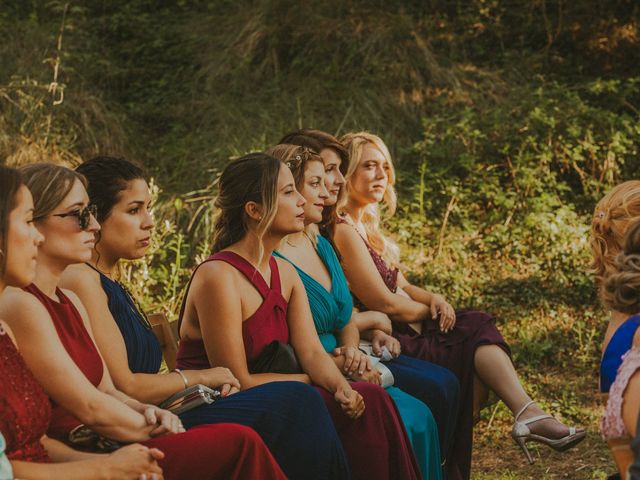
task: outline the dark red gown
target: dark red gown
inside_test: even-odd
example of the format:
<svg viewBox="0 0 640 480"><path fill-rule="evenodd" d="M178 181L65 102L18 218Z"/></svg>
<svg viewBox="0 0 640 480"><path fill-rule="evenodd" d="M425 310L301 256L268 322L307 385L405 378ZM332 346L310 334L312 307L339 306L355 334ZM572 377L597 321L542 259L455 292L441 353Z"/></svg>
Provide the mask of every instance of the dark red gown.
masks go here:
<svg viewBox="0 0 640 480"><path fill-rule="evenodd" d="M500 347L510 356L510 349L495 325L493 317L485 312L466 310L456 310L456 323L454 329L448 333L442 333L439 329L438 322L428 319L423 321L420 335L406 323L393 322L393 334L400 342L403 354L437 364L450 370L456 375L460 383L460 413L457 424L450 462L445 468L448 480L470 479L473 425L473 389L475 372L474 357L476 349L482 345L494 344ZM386 286L395 294L397 287L398 269L389 267L385 261L369 244L366 239L361 236ZM366 306L354 296L354 305L362 311L367 310ZM338 220L341 223L351 224Z"/></svg>
<svg viewBox="0 0 640 480"><path fill-rule="evenodd" d="M159 462L166 480L200 479L204 480L223 479L254 479L258 478L281 479L286 478L257 433L247 427L235 424L218 424L195 427L184 433L163 436L142 442L145 446L158 448L165 453L165 458ZM24 289L35 296L47 309L55 326L60 340L70 356L83 373L95 387L100 383L103 373L102 361L77 309L63 292L57 289L58 302L50 298L32 284ZM65 441L70 430L82 423L75 416L52 400L52 413L48 433L52 437ZM51 411L47 399L38 393L37 416L41 419L37 423L38 431L32 431L30 435L23 435L31 439L39 438L48 424ZM30 440L32 454L21 456L22 460L37 461L43 459L41 450ZM16 386L20 395L30 402L32 388ZM34 429L35 419L23 419L29 428ZM22 377L31 377L25 366ZM11 423L16 422L28 412L24 411ZM4 384L6 372L0 370ZM5 411L0 411L0 417L5 420ZM4 397L6 388L2 388L0 397ZM45 413L47 417L43 423L42 417Z"/></svg>
<svg viewBox="0 0 640 480"><path fill-rule="evenodd" d="M420 472L407 436L394 403L389 396L381 387L363 382L355 382L350 385L364 397L366 411L359 419L353 420L346 416L330 392L318 387L337 430L348 458L353 478L366 480L385 479L411 479L420 478ZM243 273L265 300L254 314L244 321L242 326L243 340L248 363L257 358L264 348L274 340L289 343L289 333L286 315L288 303L281 294L279 270L275 258L270 257L271 277L270 288L260 273L242 257L232 252L224 251L209 257L206 261L217 260L227 262ZM178 364L186 368L210 367L202 340L182 341L178 355Z"/></svg>

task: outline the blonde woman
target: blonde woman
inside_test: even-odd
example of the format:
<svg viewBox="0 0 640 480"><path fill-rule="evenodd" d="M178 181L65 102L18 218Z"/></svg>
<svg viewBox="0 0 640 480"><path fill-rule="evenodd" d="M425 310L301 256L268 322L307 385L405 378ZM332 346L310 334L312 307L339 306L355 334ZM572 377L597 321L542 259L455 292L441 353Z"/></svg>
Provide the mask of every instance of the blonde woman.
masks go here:
<svg viewBox="0 0 640 480"><path fill-rule="evenodd" d="M338 206L338 221L335 227L334 242L342 257L342 264L358 308L385 312L393 320L394 334L399 340L405 354L436 363L451 370L457 375L461 385L461 415L458 426L456 460L467 477L470 471L473 412L479 409L491 388L506 404L514 414L513 438L523 450L529 461L533 460L525 445L528 440L543 443L557 450L565 450L575 445L585 437L585 431L567 427L546 413L531 399L522 386L510 358L510 349L495 326L492 316L482 312L456 310L440 295L409 283L399 269L399 248L381 231L379 207L383 205L390 216L396 208L395 173L388 149L380 138L367 132L346 134L341 140L348 153L349 161L346 173L346 194Z"/></svg>

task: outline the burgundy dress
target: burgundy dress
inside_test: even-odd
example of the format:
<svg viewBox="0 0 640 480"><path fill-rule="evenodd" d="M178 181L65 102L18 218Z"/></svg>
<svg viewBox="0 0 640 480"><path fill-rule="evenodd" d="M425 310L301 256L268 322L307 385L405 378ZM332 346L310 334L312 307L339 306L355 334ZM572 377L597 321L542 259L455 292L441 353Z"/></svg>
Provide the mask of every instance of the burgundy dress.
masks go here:
<svg viewBox="0 0 640 480"><path fill-rule="evenodd" d="M364 397L366 411L357 421L346 416L330 392L318 387L337 430L348 458L353 479L411 479L420 478L420 472L398 412L392 400L381 387L363 382L355 382L350 385ZM244 345L248 363L257 358L264 348L274 340L289 343L289 332L286 318L287 302L281 294L279 270L275 258L270 257L271 279L270 288L258 271L242 257L232 252L223 251L209 257L205 262L215 260L227 262L243 273L265 299L256 312L243 322L242 329ZM201 368L210 366L202 340L182 340L178 354L178 365L185 368Z"/></svg>
<svg viewBox="0 0 640 480"><path fill-rule="evenodd" d="M0 325L0 431L7 442L6 455L11 460L17 460L44 463L51 462L46 451L40 442L40 438L45 434L51 417L51 408L46 394L28 369L24 361L9 336Z"/></svg>
<svg viewBox="0 0 640 480"><path fill-rule="evenodd" d="M165 458L159 462L166 480L200 479L204 480L223 479L253 479L258 478L281 479L286 478L257 433L247 427L235 424L218 424L195 427L184 433L161 436L141 443L149 447L156 447L165 453ZM78 311L70 300L57 288L56 293L60 301L53 300L32 284L23 289L35 296L45 306L51 317L61 342L69 355L90 382L97 387L103 377L103 366L101 358L89 334ZM74 415L52 400L53 410L52 419L48 434L53 437L65 441L70 430L82 423Z"/></svg>
<svg viewBox="0 0 640 480"><path fill-rule="evenodd" d="M470 478L473 423L474 356L476 349L482 345L495 344L501 348L510 356L510 349L495 325L493 317L485 312L467 310L456 310L456 323L453 330L448 333L441 333L437 322L427 318L422 324L422 334L418 333L406 323L393 322L393 334L400 342L403 354L437 364L450 370L458 377L460 384L460 414L457 424L451 460L446 469L448 479L462 478L466 479ZM360 234L386 286L395 293L397 288L398 268L389 268L385 261ZM367 310L366 306L354 296L354 305L362 311ZM351 224L340 219L339 223Z"/></svg>

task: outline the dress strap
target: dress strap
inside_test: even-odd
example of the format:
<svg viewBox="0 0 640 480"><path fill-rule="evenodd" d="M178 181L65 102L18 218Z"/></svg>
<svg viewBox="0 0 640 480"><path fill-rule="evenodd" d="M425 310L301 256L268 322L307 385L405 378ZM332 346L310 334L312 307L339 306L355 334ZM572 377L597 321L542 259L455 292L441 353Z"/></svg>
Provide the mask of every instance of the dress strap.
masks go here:
<svg viewBox="0 0 640 480"><path fill-rule="evenodd" d="M280 282L277 264L274 257L270 257L271 283L271 289L267 284L263 277L253 265L237 253L229 251L221 251L210 257L214 260L223 261L231 265L245 275L249 282L253 284L263 298L266 299L270 290L274 290L280 294Z"/></svg>

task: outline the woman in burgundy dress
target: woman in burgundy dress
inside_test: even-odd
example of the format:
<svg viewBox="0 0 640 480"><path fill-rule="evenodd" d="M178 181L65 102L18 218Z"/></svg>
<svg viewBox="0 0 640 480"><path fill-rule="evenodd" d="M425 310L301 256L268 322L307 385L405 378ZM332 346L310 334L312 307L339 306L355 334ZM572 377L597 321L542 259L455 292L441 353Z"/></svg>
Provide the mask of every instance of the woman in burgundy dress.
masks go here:
<svg viewBox="0 0 640 480"><path fill-rule="evenodd" d="M379 204L383 204L389 216L395 212L396 198L394 189L395 175L388 149L379 137L364 132L345 135L341 140L348 153L348 165L346 171L346 193L337 206L339 216L335 226L333 240L342 258L342 265L359 308L382 311L394 321L394 334L400 341L403 353L436 363L449 369L458 376L461 386L461 416L458 423L453 459L464 478L469 478L472 437L473 413L480 409L490 389L494 391L514 413L515 419L512 436L532 463L531 457L525 445L526 441L537 441L559 449L569 448L582 440L586 435L585 431L567 427L546 413L532 401L522 386L510 358L510 351L489 314L476 311L457 311L441 296L410 284L399 270L399 249L380 229Z"/></svg>
<svg viewBox="0 0 640 480"><path fill-rule="evenodd" d="M156 461L164 456L158 449L151 449L138 444L125 447L109 455L92 454L76 451L57 441L44 437L51 417L51 407L46 394L28 369L14 343L12 333L6 324L0 320L0 415L0 478L57 478L86 480L100 478L138 479L143 474L160 479L163 474ZM35 259L37 248L44 238L33 225L32 217L33 203L30 192L23 184L21 175L15 170L0 165L0 296L7 287L22 287L29 284L35 276Z"/></svg>
<svg viewBox="0 0 640 480"><path fill-rule="evenodd" d="M296 191L292 172L277 159L261 153L246 156L228 165L220 177L218 198L216 202L219 212L214 228L213 255L200 265L192 277L181 314L181 341L177 365L184 368L207 368L211 366L224 366L230 369L244 388L269 382L294 380L317 385L332 416L348 457L353 478L365 479L419 478L419 470L397 411L390 398L379 386L359 382L349 384L323 349L315 330L304 287L294 268L285 261L273 258L272 253L286 235L304 229L304 198ZM250 367L274 340L291 345L298 358L302 373L276 373L271 370L259 372Z"/></svg>
<svg viewBox="0 0 640 480"><path fill-rule="evenodd" d="M34 194L33 220L46 239L39 248L34 282L22 290L11 289L5 292L0 303L0 315L12 327L26 363L51 399L53 412L48 431L49 435L64 442L70 442L81 431L90 431L97 443L113 445L113 440L126 443L140 441L146 446L159 448L166 456L158 460L165 478L181 479L188 478L208 479L221 478L286 478L260 438L252 429L234 424L203 425L185 432L178 418L169 412L136 401L116 389L92 340L90 326L82 305L73 294L56 288L62 271L70 264L90 260L95 234L99 227L92 214L82 176L64 167L39 164L23 169L26 185Z"/></svg>

